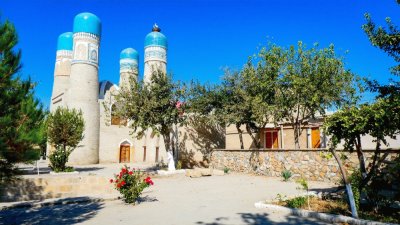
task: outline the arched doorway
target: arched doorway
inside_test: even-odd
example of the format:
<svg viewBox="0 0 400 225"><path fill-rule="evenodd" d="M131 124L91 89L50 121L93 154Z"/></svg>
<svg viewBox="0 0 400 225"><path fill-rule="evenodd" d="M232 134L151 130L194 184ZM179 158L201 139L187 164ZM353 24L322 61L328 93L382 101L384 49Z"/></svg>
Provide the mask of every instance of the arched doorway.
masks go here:
<svg viewBox="0 0 400 225"><path fill-rule="evenodd" d="M120 153L119 162L122 163L129 163L130 161L130 156L131 144L127 141L125 141L120 144Z"/></svg>

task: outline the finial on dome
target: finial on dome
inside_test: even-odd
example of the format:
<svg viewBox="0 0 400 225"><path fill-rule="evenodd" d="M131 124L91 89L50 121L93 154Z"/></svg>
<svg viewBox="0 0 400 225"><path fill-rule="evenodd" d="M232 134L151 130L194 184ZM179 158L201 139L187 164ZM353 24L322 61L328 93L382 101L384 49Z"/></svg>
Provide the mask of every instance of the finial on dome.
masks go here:
<svg viewBox="0 0 400 225"><path fill-rule="evenodd" d="M155 23L153 26L152 31L155 32L161 32L161 30L157 24Z"/></svg>

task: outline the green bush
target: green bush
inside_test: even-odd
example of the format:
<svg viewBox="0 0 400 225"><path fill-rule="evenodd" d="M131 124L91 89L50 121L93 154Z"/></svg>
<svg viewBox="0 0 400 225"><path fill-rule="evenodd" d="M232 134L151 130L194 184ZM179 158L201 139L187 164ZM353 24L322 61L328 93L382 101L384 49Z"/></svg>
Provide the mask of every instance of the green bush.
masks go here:
<svg viewBox="0 0 400 225"><path fill-rule="evenodd" d="M65 166L68 161L68 157L72 152L78 145L83 138L83 133L85 125L83 117L82 111L79 110L58 107L55 111L50 114L49 115L46 122L47 126L47 134L48 140L51 145L55 147L55 149L49 156L50 163L50 167L56 172L67 172L72 169Z"/></svg>
<svg viewBox="0 0 400 225"><path fill-rule="evenodd" d="M63 149L59 147L58 149L54 151L49 155L50 167L54 172L72 172L73 170L73 168L71 167L67 167L66 164L68 161L69 153L68 151L64 151Z"/></svg>
<svg viewBox="0 0 400 225"><path fill-rule="evenodd" d="M287 170L283 170L281 174L285 182L287 182L292 176L292 175L291 171Z"/></svg>
<svg viewBox="0 0 400 225"><path fill-rule="evenodd" d="M179 170L182 169L182 162L179 160L178 160L176 168Z"/></svg>
<svg viewBox="0 0 400 225"><path fill-rule="evenodd" d="M291 199L290 199L286 201L286 206L287 206L291 208L300 208L304 206L307 202L307 198L302 196L298 197L295 198Z"/></svg>
<svg viewBox="0 0 400 225"><path fill-rule="evenodd" d="M227 167L224 168L224 173L227 174L229 173L230 169Z"/></svg>

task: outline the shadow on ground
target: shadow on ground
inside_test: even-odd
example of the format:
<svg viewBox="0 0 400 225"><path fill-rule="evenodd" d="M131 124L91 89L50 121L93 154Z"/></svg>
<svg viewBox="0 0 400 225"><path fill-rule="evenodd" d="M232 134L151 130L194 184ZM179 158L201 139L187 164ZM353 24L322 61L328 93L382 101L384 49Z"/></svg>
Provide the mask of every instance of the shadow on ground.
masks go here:
<svg viewBox="0 0 400 225"><path fill-rule="evenodd" d="M95 216L99 210L103 208L103 203L91 200L95 200L88 197L84 197L87 199L81 198L79 199L86 202L66 204L61 204L49 206L40 207L24 208L20 208L5 210L0 211L0 224L14 225L19 224L23 225L24 224L29 225L48 224L65 225L74 224L88 220ZM72 198L67 198L59 201L67 201L72 200Z"/></svg>
<svg viewBox="0 0 400 225"><path fill-rule="evenodd" d="M284 221L279 221L277 222L270 219L271 215L267 213L239 213L237 214L241 217L242 223L240 224L255 225L280 225L301 224L316 225L327 224L316 220L311 219L299 217L291 215L288 215L284 217ZM205 222L201 221L197 222L197 224L206 225L220 225L231 224L232 222L226 217L218 217L212 222Z"/></svg>
<svg viewBox="0 0 400 225"><path fill-rule="evenodd" d="M84 167L78 168L80 167L74 167L75 171L82 172L90 172L100 170L105 168L103 167Z"/></svg>
<svg viewBox="0 0 400 225"><path fill-rule="evenodd" d="M38 174L37 169L38 168L31 166L33 167L29 167L21 168L20 167L21 175L36 175ZM48 167L42 167L40 168L39 169L39 174L49 174L51 171L52 170Z"/></svg>
<svg viewBox="0 0 400 225"><path fill-rule="evenodd" d="M153 197L150 197L147 195L148 196L140 197L138 200L139 203L150 202L156 202L159 200Z"/></svg>

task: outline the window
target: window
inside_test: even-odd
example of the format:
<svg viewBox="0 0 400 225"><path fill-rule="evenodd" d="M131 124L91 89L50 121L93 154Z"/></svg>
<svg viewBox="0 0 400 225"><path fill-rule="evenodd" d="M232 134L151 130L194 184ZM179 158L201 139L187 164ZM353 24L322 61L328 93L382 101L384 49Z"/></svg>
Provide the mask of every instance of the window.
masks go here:
<svg viewBox="0 0 400 225"><path fill-rule="evenodd" d="M278 134L279 130L275 129L269 129L265 130L265 148L276 149L280 148L279 147L279 141Z"/></svg>
<svg viewBox="0 0 400 225"><path fill-rule="evenodd" d="M114 103L111 108L111 125L122 125L126 126L127 124L127 120L125 119L123 119L116 114L116 106Z"/></svg>

